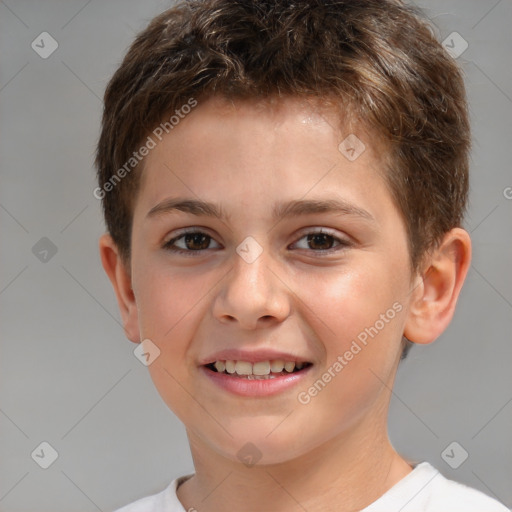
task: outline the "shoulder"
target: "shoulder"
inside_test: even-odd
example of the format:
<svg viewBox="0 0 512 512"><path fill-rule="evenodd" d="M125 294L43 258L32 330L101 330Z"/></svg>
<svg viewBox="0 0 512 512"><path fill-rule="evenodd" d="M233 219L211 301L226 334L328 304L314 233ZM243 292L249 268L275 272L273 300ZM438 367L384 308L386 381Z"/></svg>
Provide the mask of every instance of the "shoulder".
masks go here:
<svg viewBox="0 0 512 512"><path fill-rule="evenodd" d="M176 490L179 485L192 475L187 475L174 479L165 489L158 493L141 498L114 511L115 512L185 512L185 510L177 498Z"/></svg>
<svg viewBox="0 0 512 512"><path fill-rule="evenodd" d="M509 509L496 500L475 489L452 480L447 479L440 474L429 499L429 506L432 511L444 509L448 506L450 511L457 512L509 512Z"/></svg>
<svg viewBox="0 0 512 512"><path fill-rule="evenodd" d="M158 512L157 504L159 500L159 493L154 495L148 496L137 500L120 508L115 510L114 512Z"/></svg>
<svg viewBox="0 0 512 512"><path fill-rule="evenodd" d="M405 512L511 512L506 507L494 499L477 490L446 478L436 469L427 462L416 465L414 470L399 482L376 501L361 512L389 512L389 510L398 510Z"/></svg>
<svg viewBox="0 0 512 512"><path fill-rule="evenodd" d="M166 489L159 493L142 498L135 501L120 508L115 510L114 512L159 512L163 511L162 506L163 498L168 491L168 489Z"/></svg>

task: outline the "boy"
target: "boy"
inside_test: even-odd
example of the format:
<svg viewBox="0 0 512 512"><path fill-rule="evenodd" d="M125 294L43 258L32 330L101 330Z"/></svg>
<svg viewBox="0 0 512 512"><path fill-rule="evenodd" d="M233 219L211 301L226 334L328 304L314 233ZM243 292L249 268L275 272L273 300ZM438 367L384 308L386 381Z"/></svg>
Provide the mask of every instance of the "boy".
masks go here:
<svg viewBox="0 0 512 512"><path fill-rule="evenodd" d="M497 512L507 508L479 492L446 479L428 463L412 464L395 452L387 436L387 411L397 366L409 343L432 343L448 326L470 263L471 245L468 233L460 227L467 199L470 134L462 74L414 10L395 0L271 1L193 0L179 5L154 19L136 40L107 88L102 130L97 153L99 185L94 194L102 199L108 233L99 240L102 263L115 289L127 337L138 344L161 397L186 426L196 472L173 480L166 490L122 508L121 512L246 511Z"/></svg>

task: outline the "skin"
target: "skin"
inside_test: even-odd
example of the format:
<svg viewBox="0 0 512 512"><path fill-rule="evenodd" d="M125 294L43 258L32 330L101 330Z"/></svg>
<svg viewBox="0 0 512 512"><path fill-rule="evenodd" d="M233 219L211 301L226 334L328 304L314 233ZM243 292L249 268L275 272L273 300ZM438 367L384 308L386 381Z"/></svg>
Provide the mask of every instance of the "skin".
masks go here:
<svg viewBox="0 0 512 512"><path fill-rule="evenodd" d="M117 295L127 337L136 343L149 338L162 352L148 368L161 397L186 426L196 473L176 491L184 507L204 512L231 510L315 511L362 510L413 470L393 449L387 435L387 410L401 351L402 334L417 344L433 342L449 324L470 263L471 249L469 234L458 227L447 233L438 249L431 253L418 273L411 271L405 225L383 178L383 147L360 127L341 128L333 112L300 99L283 99L271 105L249 100L230 102L215 97L201 103L147 155L134 211L130 262L124 263L108 233L99 240L102 262ZM268 398L238 397L211 384L198 370L199 360L222 348L273 348L302 356L315 365L304 384ZM296 395L312 386L361 333L397 302L402 308L308 404L300 404ZM273 204L292 200L338 198L368 213L371 219L347 212L310 213L277 220L271 217ZM149 211L169 198L202 199L220 204L225 220L174 210L148 216ZM177 254L164 247L183 228L196 228L212 238L201 241L178 239L175 245L196 255ZM339 143L353 132L365 143L366 150L352 163L338 149ZM254 262L248 264L235 250L247 236L252 236L264 250ZM244 466L236 454L249 441L261 451L261 459L252 467ZM308 242L306 236L322 228L332 235Z"/></svg>

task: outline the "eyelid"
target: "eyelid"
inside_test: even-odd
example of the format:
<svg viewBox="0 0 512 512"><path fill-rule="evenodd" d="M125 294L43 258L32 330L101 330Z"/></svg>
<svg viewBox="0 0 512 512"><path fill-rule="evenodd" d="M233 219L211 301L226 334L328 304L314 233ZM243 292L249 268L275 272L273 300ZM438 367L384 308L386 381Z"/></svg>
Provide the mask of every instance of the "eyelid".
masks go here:
<svg viewBox="0 0 512 512"><path fill-rule="evenodd" d="M171 252L181 254L199 255L212 249L197 250L197 251L183 249L179 247L173 247L171 244L184 237L187 235L199 234L203 234L207 236L215 243L216 243L222 247L222 244L216 240L214 236L209 233L209 229L201 226L196 226L198 227L183 228L177 232L173 232L172 236L166 236L162 244L162 248Z"/></svg>
<svg viewBox="0 0 512 512"><path fill-rule="evenodd" d="M310 226L300 231L298 238L292 245L296 244L306 236L313 234L324 234L329 236L338 242L338 245L329 249L321 250L301 249L318 255L328 255L340 251L344 248L352 246L354 243L352 239L347 235L341 235L335 230L328 228L317 226Z"/></svg>
<svg viewBox="0 0 512 512"><path fill-rule="evenodd" d="M319 234L317 233L326 234L332 236L335 238L340 238L339 233L338 235L339 232L331 228L327 228L322 226L309 226L305 228L303 228L299 231L299 235L302 237L309 234Z"/></svg>
<svg viewBox="0 0 512 512"><path fill-rule="evenodd" d="M196 226L192 227L186 227L178 229L172 232L172 236L168 235L164 238L163 243L165 244L181 236L189 234L202 233L206 234L209 236L214 237L210 233L209 228L202 226Z"/></svg>

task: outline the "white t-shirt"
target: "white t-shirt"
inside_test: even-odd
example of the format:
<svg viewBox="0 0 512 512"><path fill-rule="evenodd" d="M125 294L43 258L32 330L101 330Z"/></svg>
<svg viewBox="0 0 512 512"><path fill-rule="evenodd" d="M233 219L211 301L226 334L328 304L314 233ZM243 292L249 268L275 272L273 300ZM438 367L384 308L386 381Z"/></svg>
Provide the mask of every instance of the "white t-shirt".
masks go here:
<svg viewBox="0 0 512 512"><path fill-rule="evenodd" d="M507 512L511 512L503 505L479 491L459 483L447 479L426 461L415 466L413 470L377 500L365 508L360 512ZM177 497L176 490L178 486L193 475L185 475L172 481L168 487L160 493L140 499L114 512L187 512Z"/></svg>

